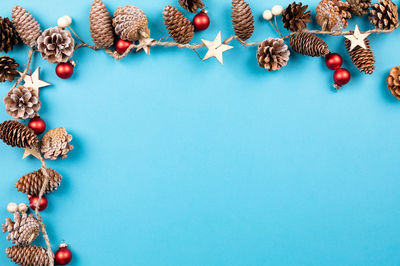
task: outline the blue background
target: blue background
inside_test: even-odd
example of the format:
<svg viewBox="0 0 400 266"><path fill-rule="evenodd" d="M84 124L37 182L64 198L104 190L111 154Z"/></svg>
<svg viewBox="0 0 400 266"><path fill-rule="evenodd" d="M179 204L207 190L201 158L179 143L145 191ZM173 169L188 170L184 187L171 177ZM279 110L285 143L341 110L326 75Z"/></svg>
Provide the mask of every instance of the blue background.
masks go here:
<svg viewBox="0 0 400 266"><path fill-rule="evenodd" d="M74 149L67 159L48 163L65 177L59 191L48 196L49 206L43 214L54 249L64 239L75 253L72 265L398 265L400 261L400 225L399 130L400 104L386 87L386 78L391 67L399 65L399 32L370 36L377 60L375 73L371 76L362 75L353 66L344 48L343 37L324 37L331 50L342 54L353 77L351 83L338 92L331 90L333 72L325 67L323 59L293 54L287 68L271 74L257 66L256 47L246 49L233 41L234 49L224 53L224 67L213 58L202 63L193 51L174 48L154 48L151 55L133 54L119 62L104 53L82 48L73 56L77 64L73 78L63 81L55 75L54 66L41 59L39 53L34 57L33 66L42 68L42 78L54 85L41 90L42 108L40 112L50 128L64 126L74 137ZM36 1L22 0L17 3L31 11L44 28L56 25L57 18L67 14L73 18L73 27L85 40L90 41L88 18L91 1ZM8 215L5 209L8 202L27 202L26 197L15 190L14 183L19 177L40 167L39 162L33 158L21 160L23 151L1 144L0 215L2 220ZM221 29L223 39L233 34L230 19L230 1L205 0L212 23L208 30L196 34L194 42L199 42L201 38L212 40ZM167 36L161 13L166 4L178 5L177 1L116 1L106 0L106 6L113 12L119 5L134 4L142 8L149 17L152 36L157 39ZM251 41L260 41L270 36L278 37L269 24L261 19L262 11L273 6L272 1L250 0L256 20L256 31ZM11 53L24 68L27 48L20 45ZM2 1L0 15L10 16L14 1ZM363 31L371 27L365 18L352 20L351 30L357 22ZM1 250L10 245L3 234L0 241ZM0 93L3 98L11 84L4 84ZM3 110L0 114L0 121L11 119ZM0 264L7 265L8 259L2 254ZM318 1L308 1L313 11ZM292 1L279 1L284 7ZM207 50L203 49L198 52L203 56Z"/></svg>

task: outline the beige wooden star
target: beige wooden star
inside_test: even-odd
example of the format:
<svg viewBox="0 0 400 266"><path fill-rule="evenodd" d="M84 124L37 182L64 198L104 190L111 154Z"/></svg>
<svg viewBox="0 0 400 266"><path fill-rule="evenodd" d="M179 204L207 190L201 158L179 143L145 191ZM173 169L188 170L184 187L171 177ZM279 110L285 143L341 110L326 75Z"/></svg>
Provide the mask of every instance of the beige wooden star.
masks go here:
<svg viewBox="0 0 400 266"><path fill-rule="evenodd" d="M223 63L223 52L227 51L233 48L234 47L224 44L222 44L221 37L221 33L220 31L214 40L215 41L201 40L208 49L207 53L206 54L203 59L203 61L208 59L212 57L215 57L222 65Z"/></svg>
<svg viewBox="0 0 400 266"><path fill-rule="evenodd" d="M35 148L25 148L23 156L23 160L24 159L29 156L31 155L35 157L40 160L41 159L41 155L37 147L33 147Z"/></svg>
<svg viewBox="0 0 400 266"><path fill-rule="evenodd" d="M354 50L357 46L359 46L364 49L367 49L365 42L365 39L371 34L367 33L361 33L357 24L354 31L355 32L351 35L345 35L345 38L351 41L351 44L350 51Z"/></svg>
<svg viewBox="0 0 400 266"><path fill-rule="evenodd" d="M40 67L38 67L33 73L32 75L25 75L24 79L24 85L25 87L29 87L35 89L39 95L39 89L43 87L45 87L51 85L51 84L42 80L40 80ZM22 72L20 72L19 73L22 77Z"/></svg>

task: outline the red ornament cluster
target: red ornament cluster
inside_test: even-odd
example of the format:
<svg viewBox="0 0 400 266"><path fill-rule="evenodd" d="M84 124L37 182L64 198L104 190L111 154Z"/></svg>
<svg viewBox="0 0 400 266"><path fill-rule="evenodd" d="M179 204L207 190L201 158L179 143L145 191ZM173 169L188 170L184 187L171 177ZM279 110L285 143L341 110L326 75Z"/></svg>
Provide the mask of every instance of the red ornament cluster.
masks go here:
<svg viewBox="0 0 400 266"><path fill-rule="evenodd" d="M59 265L66 265L71 262L72 258L72 253L68 248L66 244L61 244L55 254L55 262Z"/></svg>
<svg viewBox="0 0 400 266"><path fill-rule="evenodd" d="M333 77L335 83L334 84L334 88L336 89L340 89L341 87L349 82L351 78L351 74L350 73L347 69L343 68L341 68L343 61L342 57L339 54L335 53L329 53L325 58L325 62L327 67L332 70L335 70Z"/></svg>

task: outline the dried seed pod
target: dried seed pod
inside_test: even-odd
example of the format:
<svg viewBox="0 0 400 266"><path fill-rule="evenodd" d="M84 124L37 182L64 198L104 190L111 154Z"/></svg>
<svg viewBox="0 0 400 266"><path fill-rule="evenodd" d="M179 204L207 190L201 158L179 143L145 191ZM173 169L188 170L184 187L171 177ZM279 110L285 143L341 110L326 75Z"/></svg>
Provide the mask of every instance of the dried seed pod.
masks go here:
<svg viewBox="0 0 400 266"><path fill-rule="evenodd" d="M45 180L45 176L42 169L38 169L40 170L24 175L14 184L18 191L25 193L28 195L38 196ZM45 194L55 191L59 186L63 177L57 172L51 168L47 168L46 170L49 177L49 181L44 191Z"/></svg>
<svg viewBox="0 0 400 266"><path fill-rule="evenodd" d="M231 15L234 28L235 35L239 37L240 39L244 41L248 39L252 36L254 29L254 20L251 9L247 2L243 0L232 0L232 15Z"/></svg>
<svg viewBox="0 0 400 266"><path fill-rule="evenodd" d="M32 129L16 121L6 121L0 124L0 139L7 144L13 147L28 148L34 147L38 145L39 141L37 136Z"/></svg>
<svg viewBox="0 0 400 266"><path fill-rule="evenodd" d="M374 72L375 66L375 61L372 49L371 49L369 40L367 39L364 40L366 47L366 49L363 48L359 46L356 47L352 50L350 50L351 46L351 41L347 39L345 39L345 46L354 64L360 71L365 73L367 74L371 74Z"/></svg>
<svg viewBox="0 0 400 266"><path fill-rule="evenodd" d="M257 52L257 59L259 66L268 70L269 71L275 71L279 70L283 67L286 66L290 56L290 52L287 45L284 43L283 39L268 38L259 44Z"/></svg>
<svg viewBox="0 0 400 266"><path fill-rule="evenodd" d="M172 6L168 5L164 9L163 13L164 23L168 27L166 27L171 37L177 42L183 44L189 43L192 39L194 35L194 27L191 23L185 16L185 15L176 8Z"/></svg>
<svg viewBox="0 0 400 266"><path fill-rule="evenodd" d="M320 38L312 34L305 32L301 32L292 36L290 39L290 45L293 50L298 53L309 56L316 57L326 56L329 52L328 45Z"/></svg>

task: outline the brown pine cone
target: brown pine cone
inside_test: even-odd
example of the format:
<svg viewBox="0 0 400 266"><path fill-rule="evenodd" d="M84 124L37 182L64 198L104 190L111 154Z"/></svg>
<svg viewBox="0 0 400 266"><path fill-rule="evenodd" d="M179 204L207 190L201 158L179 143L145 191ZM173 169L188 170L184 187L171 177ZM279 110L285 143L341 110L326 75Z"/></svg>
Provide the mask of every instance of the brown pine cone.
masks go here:
<svg viewBox="0 0 400 266"><path fill-rule="evenodd" d="M204 8L205 5L204 4L201 0L179 0L179 5L180 3L181 7L188 11L192 13L196 13L197 11L197 9L201 9Z"/></svg>
<svg viewBox="0 0 400 266"><path fill-rule="evenodd" d="M301 32L292 36L290 39L290 45L293 50L298 53L309 56L316 57L326 56L329 52L328 45L320 38L310 33L305 32Z"/></svg>
<svg viewBox="0 0 400 266"><path fill-rule="evenodd" d="M123 7L119 7L114 13L114 17L112 21L114 28L116 34L120 36L124 40L126 40L134 42L143 39L150 38L150 30L148 27L148 19L143 10L135 6L131 5L128 5Z"/></svg>
<svg viewBox="0 0 400 266"><path fill-rule="evenodd" d="M44 181L45 180L45 176L42 169L38 169L40 170L25 175L20 178L15 184L16 189L21 192L31 196L35 196L39 195L41 189ZM63 177L57 172L51 168L47 168L47 173L50 178L47 186L44 193L47 194L56 190L59 186Z"/></svg>
<svg viewBox="0 0 400 266"><path fill-rule="evenodd" d="M185 15L176 8L170 5L166 5L163 12L164 23L171 37L178 43L184 44L189 43L192 39L194 35L194 27L191 23L185 16Z"/></svg>
<svg viewBox="0 0 400 266"><path fill-rule="evenodd" d="M321 0L316 9L316 14L317 12L316 19L317 23L321 26L323 30L335 32L339 32L348 26L348 21L351 17L351 13L348 10L350 5L346 2L343 2L339 0Z"/></svg>
<svg viewBox="0 0 400 266"><path fill-rule="evenodd" d="M351 41L347 39L345 39L345 45L348 52L354 64L360 71L365 73L367 74L371 74L374 72L375 66L375 61L372 49L371 49L369 40L365 39L364 41L366 45L367 49L365 49L359 46L355 47L352 51L350 51L351 45Z"/></svg>
<svg viewBox="0 0 400 266"><path fill-rule="evenodd" d="M259 66L268 70L269 71L274 71L279 70L283 67L286 66L290 56L290 52L287 45L284 43L283 39L268 38L261 43L258 47L257 54L257 59Z"/></svg>
<svg viewBox="0 0 400 266"><path fill-rule="evenodd" d="M12 51L14 44L15 46L18 42L18 36L13 24L9 19L10 18L4 18L0 17L0 52L4 52L7 53L8 51Z"/></svg>
<svg viewBox="0 0 400 266"><path fill-rule="evenodd" d="M300 31L306 28L308 23L312 21L310 11L307 11L308 5L303 5L301 2L299 3L294 2L291 4L283 11L282 16L282 20L285 28L291 31Z"/></svg>
<svg viewBox="0 0 400 266"><path fill-rule="evenodd" d="M6 218L6 222L3 226L3 233L8 232L7 239L13 244L25 246L31 244L38 236L40 232L40 225L38 221L33 214L27 215L27 213L22 213L22 215L18 212L14 212L14 222L10 218Z"/></svg>
<svg viewBox="0 0 400 266"><path fill-rule="evenodd" d="M75 48L74 45L74 40L69 31L58 27L51 27L53 28L46 29L38 39L37 38L38 49L44 59L51 63L58 63L67 62L72 56Z"/></svg>
<svg viewBox="0 0 400 266"><path fill-rule="evenodd" d="M387 30L395 28L399 22L398 13L398 8L396 4L389 0L380 0L379 3L374 4L371 9L370 11L370 15L369 19L372 24L378 29Z"/></svg>
<svg viewBox="0 0 400 266"><path fill-rule="evenodd" d="M15 76L18 76L18 72L17 69L19 65L13 58L6 56L1 56L0 59L0 82L4 82L7 80L10 82L14 80Z"/></svg>
<svg viewBox="0 0 400 266"><path fill-rule="evenodd" d="M33 245L27 246L15 246L7 248L6 251L7 256L16 264L24 266L46 266L50 265L50 261L49 257L45 248Z"/></svg>
<svg viewBox="0 0 400 266"><path fill-rule="evenodd" d="M25 44L31 47L36 46L37 42L36 42L39 37L42 33L40 27L40 25L31 14L30 12L19 6L14 6L12 13L12 18L14 25L15 23L16 30L19 36Z"/></svg>
<svg viewBox="0 0 400 266"><path fill-rule="evenodd" d="M0 124L0 139L5 143L13 147L28 148L36 146L39 142L38 138L34 131L28 127L16 121L10 121L6 121Z"/></svg>
<svg viewBox="0 0 400 266"><path fill-rule="evenodd" d="M393 68L392 68L388 77L387 78L388 88L395 97L399 100L400 100L400 66L398 66Z"/></svg>
<svg viewBox="0 0 400 266"><path fill-rule="evenodd" d="M67 158L67 153L73 149L73 146L68 143L72 141L72 136L66 132L65 128L61 127L61 128L52 129L45 134L41 140L40 145L40 150L43 154L45 159L56 160L60 155L63 159Z"/></svg>
<svg viewBox="0 0 400 266"><path fill-rule="evenodd" d="M104 3L100 0L94 0L91 6L89 19L90 23L90 31L92 39L95 44L97 48L108 48L113 45L115 37L114 34L114 30L112 26L112 20L110 15Z"/></svg>
<svg viewBox="0 0 400 266"><path fill-rule="evenodd" d="M371 7L371 0L347 0L347 1L349 5L349 9L352 15L358 16L362 16L368 14Z"/></svg>
<svg viewBox="0 0 400 266"><path fill-rule="evenodd" d="M27 87L21 85L9 91L8 95L4 98L4 102L6 106L7 113L17 120L23 120L29 118L33 118L41 108L41 103L39 99L38 93L35 89Z"/></svg>
<svg viewBox="0 0 400 266"><path fill-rule="evenodd" d="M232 0L232 15L231 15L234 28L235 35L239 37L240 39L244 41L248 39L252 36L254 29L254 20L251 9L247 2L244 0Z"/></svg>

